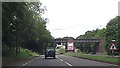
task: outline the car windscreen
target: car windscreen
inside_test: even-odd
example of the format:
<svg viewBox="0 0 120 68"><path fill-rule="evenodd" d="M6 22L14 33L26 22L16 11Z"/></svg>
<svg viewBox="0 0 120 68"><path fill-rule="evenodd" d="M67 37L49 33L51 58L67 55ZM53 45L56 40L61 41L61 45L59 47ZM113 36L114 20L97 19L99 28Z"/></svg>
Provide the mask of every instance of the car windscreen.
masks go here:
<svg viewBox="0 0 120 68"><path fill-rule="evenodd" d="M54 49L47 49L47 51L52 51L50 50L54 51Z"/></svg>

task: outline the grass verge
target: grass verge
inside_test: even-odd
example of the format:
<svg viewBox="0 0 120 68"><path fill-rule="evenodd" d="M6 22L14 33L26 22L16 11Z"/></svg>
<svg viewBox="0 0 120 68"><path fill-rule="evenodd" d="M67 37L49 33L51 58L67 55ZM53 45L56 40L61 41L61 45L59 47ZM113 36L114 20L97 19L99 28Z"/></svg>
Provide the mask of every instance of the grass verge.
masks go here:
<svg viewBox="0 0 120 68"><path fill-rule="evenodd" d="M15 50L16 49L12 49L10 50L6 49L5 51L2 51L3 56L2 57L2 61L5 62L10 61L16 59L14 60L26 58L32 56L39 55L37 53L33 53L32 51L26 49L20 48L20 54L17 56L16 57Z"/></svg>
<svg viewBox="0 0 120 68"><path fill-rule="evenodd" d="M106 62L116 64L120 64L119 59L120 61L120 58L115 58L102 56L95 56L89 55L85 55L81 53L65 53L65 55L70 56L81 58L89 59L94 60Z"/></svg>

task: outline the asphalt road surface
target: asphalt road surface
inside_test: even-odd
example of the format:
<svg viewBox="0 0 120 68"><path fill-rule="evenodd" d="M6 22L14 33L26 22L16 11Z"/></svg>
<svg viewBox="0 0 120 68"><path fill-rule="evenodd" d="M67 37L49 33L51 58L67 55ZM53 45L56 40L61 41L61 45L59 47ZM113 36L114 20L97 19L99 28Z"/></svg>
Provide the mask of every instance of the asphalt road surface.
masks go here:
<svg viewBox="0 0 120 68"><path fill-rule="evenodd" d="M96 61L84 59L74 57L62 55L56 55L56 59L50 58L46 59L45 60L44 55L41 56L36 58L35 59L24 64L22 65L25 66L117 66L117 65L106 63Z"/></svg>

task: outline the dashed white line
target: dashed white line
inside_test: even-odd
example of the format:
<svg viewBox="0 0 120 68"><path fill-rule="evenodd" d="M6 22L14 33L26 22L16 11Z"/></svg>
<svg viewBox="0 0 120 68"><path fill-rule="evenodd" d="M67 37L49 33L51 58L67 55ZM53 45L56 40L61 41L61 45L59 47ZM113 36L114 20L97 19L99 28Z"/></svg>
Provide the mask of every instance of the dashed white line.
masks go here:
<svg viewBox="0 0 120 68"><path fill-rule="evenodd" d="M56 58L60 59L57 55Z"/></svg>
<svg viewBox="0 0 120 68"><path fill-rule="evenodd" d="M64 61L62 59L59 60Z"/></svg>
<svg viewBox="0 0 120 68"><path fill-rule="evenodd" d="M70 63L66 62L63 63L67 64L68 66L72 66ZM63 62L63 61L61 58L57 57L59 60Z"/></svg>
<svg viewBox="0 0 120 68"><path fill-rule="evenodd" d="M68 64L66 65L73 66L67 62L64 63Z"/></svg>

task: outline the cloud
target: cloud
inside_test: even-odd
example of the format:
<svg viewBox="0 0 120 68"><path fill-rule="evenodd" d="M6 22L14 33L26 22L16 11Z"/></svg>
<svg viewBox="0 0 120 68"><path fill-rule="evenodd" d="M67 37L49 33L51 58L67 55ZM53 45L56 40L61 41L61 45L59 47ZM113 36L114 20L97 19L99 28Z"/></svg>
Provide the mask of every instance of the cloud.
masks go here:
<svg viewBox="0 0 120 68"><path fill-rule="evenodd" d="M52 29L55 30L65 30L61 28L54 28L56 29Z"/></svg>
<svg viewBox="0 0 120 68"><path fill-rule="evenodd" d="M113 17L117 16L118 12L118 1L120 0L39 0L46 6L47 6L48 11L42 16L48 17L50 21L48 25L47 23L47 29L50 30L51 33L55 38L67 36L71 36L75 38L76 37L80 35L85 33L86 31L91 30L95 30L97 28L101 28L99 29L105 28L106 24L108 23L110 19L115 18Z"/></svg>

